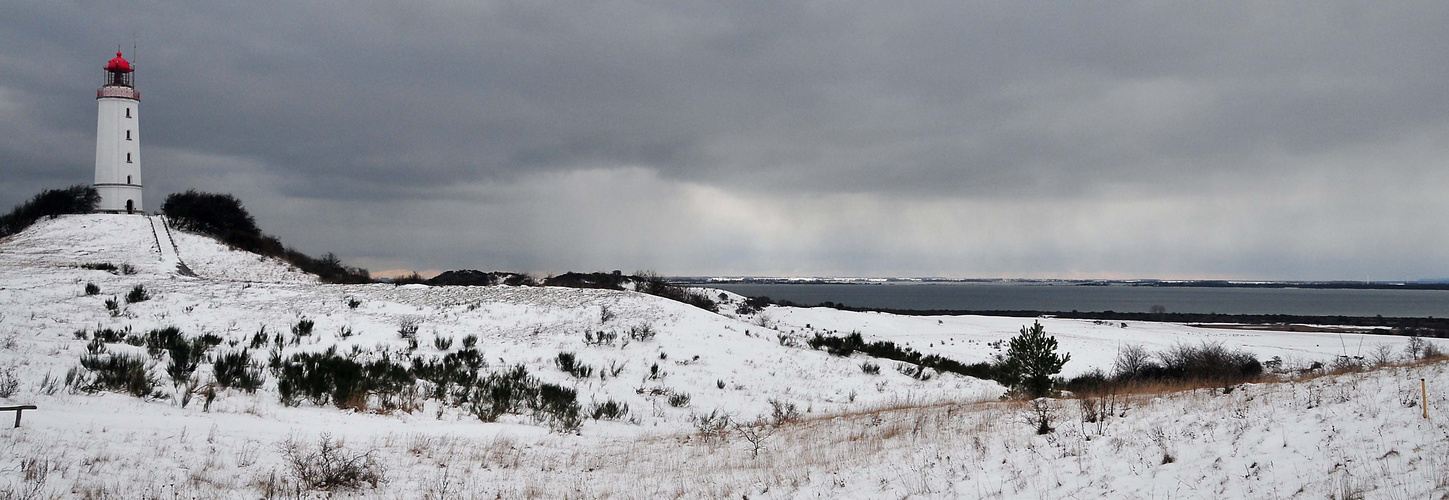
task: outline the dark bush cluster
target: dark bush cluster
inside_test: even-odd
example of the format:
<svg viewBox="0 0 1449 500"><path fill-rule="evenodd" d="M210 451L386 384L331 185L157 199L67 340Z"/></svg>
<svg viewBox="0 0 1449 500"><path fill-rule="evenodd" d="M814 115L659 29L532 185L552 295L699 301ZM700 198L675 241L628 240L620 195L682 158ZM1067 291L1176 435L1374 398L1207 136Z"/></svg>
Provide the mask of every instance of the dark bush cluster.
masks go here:
<svg viewBox="0 0 1449 500"><path fill-rule="evenodd" d="M93 187L84 185L75 185L66 188L47 190L36 195L28 201L16 206L8 213L0 218L0 238L19 233L42 218L71 214L81 214L93 212L99 204L100 196Z"/></svg>
<svg viewBox="0 0 1449 500"><path fill-rule="evenodd" d="M305 337L311 335L315 326L315 321L305 318L301 318L297 323L292 326L291 331L294 337Z"/></svg>
<svg viewBox="0 0 1449 500"><path fill-rule="evenodd" d="M92 375L88 382L80 384L80 388L88 392L95 392L104 390L128 393L137 397L146 397L151 395L157 382L150 376L147 369L147 359L141 356L113 354L91 353L80 358L80 365Z"/></svg>
<svg viewBox="0 0 1449 500"><path fill-rule="evenodd" d="M806 342L810 347L817 350L823 348L830 354L843 357L858 352L877 358L888 359L918 366L914 373L924 374L924 369L928 368L977 378L1000 381L1001 377L1001 368L990 363L979 363L967 364L948 358L933 354L925 355L908 347L901 347L889 341L866 342L858 331L844 336L831 336L818 333ZM867 373L873 372L863 366L862 370ZM878 372L880 367L876 366L873 371Z"/></svg>
<svg viewBox="0 0 1449 500"><path fill-rule="evenodd" d="M465 348L428 361L418 358L413 358L411 370L417 378L430 382L432 386L431 397L455 405L462 405L467 401L471 390L478 382L478 370L488 366L481 353L472 348Z"/></svg>
<svg viewBox="0 0 1449 500"><path fill-rule="evenodd" d="M624 275L620 272L616 271L611 273L596 272L592 273L585 273L569 272L559 275L546 278L541 283L546 286L555 286L575 288L594 288L622 290L624 284L630 281L633 277Z"/></svg>
<svg viewBox="0 0 1449 500"><path fill-rule="evenodd" d="M742 315L750 315L755 314L761 311L766 307L774 303L769 297L761 296L759 297L750 297L741 302L737 307L735 313Z"/></svg>
<svg viewBox="0 0 1449 500"><path fill-rule="evenodd" d="M618 420L624 417L630 412L627 403L621 403L610 399L602 403L597 403L591 406L589 413L592 418L596 420Z"/></svg>
<svg viewBox="0 0 1449 500"><path fill-rule="evenodd" d="M151 298L150 294L143 286L138 284L134 286L126 296L125 299L127 303L136 303L143 302Z"/></svg>
<svg viewBox="0 0 1449 500"><path fill-rule="evenodd" d="M81 269L104 271L114 274L119 274L118 268L113 264L105 262L92 262L90 263L84 263L80 265Z"/></svg>
<svg viewBox="0 0 1449 500"><path fill-rule="evenodd" d="M284 358L274 351L272 363L276 366L279 395L284 404L295 405L304 401L319 405L331 404L340 408L366 410L374 406L383 412L406 407L397 404L415 394L433 398L447 405L464 408L482 420L491 422L506 414L525 414L557 431L572 431L582 424L582 412L575 389L540 382L521 365L500 371L481 373L486 364L481 353L473 349L463 349L429 361L414 357L409 367L392 362L386 353L370 360L364 360L358 351L344 356L332 348L320 353L300 353Z"/></svg>
<svg viewBox="0 0 1449 500"><path fill-rule="evenodd" d="M92 337L106 343L116 343L123 342L130 333L132 331L128 328L124 330L117 330L109 328L102 329L95 331L92 335Z"/></svg>
<svg viewBox="0 0 1449 500"><path fill-rule="evenodd" d="M281 401L288 405L295 405L303 399L317 405L332 404L341 409L367 410L370 396L376 396L383 400L388 400L401 394L404 389L413 386L415 377L405 366L391 362L386 354L372 361L360 361L351 357L339 356L334 346L323 353L301 353L292 355L283 362L278 377L278 390Z"/></svg>
<svg viewBox="0 0 1449 500"><path fill-rule="evenodd" d="M1111 375L1098 369L1065 381L1065 389L1080 394L1100 393L1135 384L1169 383L1208 384L1226 386L1257 380L1264 372L1264 365L1250 353L1236 349L1230 349L1219 343L1204 342L1197 345L1179 344L1161 352L1153 354L1138 346L1127 346L1119 349Z"/></svg>
<svg viewBox="0 0 1449 500"><path fill-rule="evenodd" d="M513 286L531 286L536 284L534 278L525 274L505 272L485 272L474 270L453 270L444 272L424 281L425 284L437 286L490 286L499 284Z"/></svg>
<svg viewBox="0 0 1449 500"><path fill-rule="evenodd" d="M175 193L168 196L162 206L162 210L170 220L170 223L179 229L215 236L226 240L232 238L261 235L261 231L257 226L253 217L244 209L240 200L229 194L207 193L189 190L182 193Z"/></svg>
<svg viewBox="0 0 1449 500"><path fill-rule="evenodd" d="M248 350L244 349L239 351L218 354L213 364L214 378L216 385L222 388L237 388L252 394L264 383L264 376L260 365L253 361Z"/></svg>
<svg viewBox="0 0 1449 500"><path fill-rule="evenodd" d="M556 365L563 371L577 378L590 378L594 372L594 367L579 362L576 358L576 354L571 352L560 352L557 356L555 360Z"/></svg>
<svg viewBox="0 0 1449 500"><path fill-rule="evenodd" d="M168 196L162 206L162 210L167 216L170 223L181 229L212 236L235 248L281 259L290 263L305 272L314 274L324 281L331 283L364 283L372 281L366 269L346 266L333 254L328 253L319 258L313 258L295 249L284 247L277 238L263 234L256 225L255 221L236 198L228 194L205 193L189 190L182 193L175 193Z"/></svg>
<svg viewBox="0 0 1449 500"><path fill-rule="evenodd" d="M517 365L508 370L491 373L481 379L473 392L472 412L483 421L491 422L504 414L521 414L528 412L536 422L544 423L552 429L564 432L575 430L582 424L582 408L577 402L577 392L573 389L546 383L541 383L529 374L524 366Z"/></svg>
<svg viewBox="0 0 1449 500"><path fill-rule="evenodd" d="M689 289L672 284L660 276L646 274L636 278L640 280L638 291L688 304L712 312L718 312L718 305L715 300L705 293Z"/></svg>

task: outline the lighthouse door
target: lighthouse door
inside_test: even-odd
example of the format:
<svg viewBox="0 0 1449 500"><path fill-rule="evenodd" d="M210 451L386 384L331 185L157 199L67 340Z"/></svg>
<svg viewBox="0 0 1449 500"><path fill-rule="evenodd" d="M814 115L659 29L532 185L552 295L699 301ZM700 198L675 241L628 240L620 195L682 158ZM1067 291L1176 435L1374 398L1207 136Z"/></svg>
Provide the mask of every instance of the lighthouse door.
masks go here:
<svg viewBox="0 0 1449 500"><path fill-rule="evenodd" d="M132 200L127 200L126 205L126 210L128 214L134 213L134 201Z"/></svg>

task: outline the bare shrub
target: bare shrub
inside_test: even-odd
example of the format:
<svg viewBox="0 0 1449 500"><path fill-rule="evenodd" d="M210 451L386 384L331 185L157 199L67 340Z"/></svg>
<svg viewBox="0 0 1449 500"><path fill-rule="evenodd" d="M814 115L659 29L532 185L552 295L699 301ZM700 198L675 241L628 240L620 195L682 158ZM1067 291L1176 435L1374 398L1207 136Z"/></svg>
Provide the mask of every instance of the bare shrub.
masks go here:
<svg viewBox="0 0 1449 500"><path fill-rule="evenodd" d="M766 448L767 443L772 436L779 430L779 427L762 421L758 421L750 424L732 424L735 431L751 446L752 456L757 458L760 451Z"/></svg>
<svg viewBox="0 0 1449 500"><path fill-rule="evenodd" d="M1329 372L1336 373L1346 373L1362 371L1366 368L1362 357L1341 355L1336 357L1330 365Z"/></svg>
<svg viewBox="0 0 1449 500"><path fill-rule="evenodd" d="M648 341L653 339L657 334L657 332L652 325L648 323L630 327L628 334L629 338L636 341Z"/></svg>
<svg viewBox="0 0 1449 500"><path fill-rule="evenodd" d="M401 339L415 340L416 339L419 326L419 320L414 317L405 317L399 320L399 325L398 334Z"/></svg>
<svg viewBox="0 0 1449 500"><path fill-rule="evenodd" d="M768 401L772 408L771 420L776 425L798 421L800 414L795 403L774 399Z"/></svg>
<svg viewBox="0 0 1449 500"><path fill-rule="evenodd" d="M1136 378L1150 362L1151 356L1147 350L1141 345L1128 345L1119 347L1113 366L1114 376L1119 378Z"/></svg>
<svg viewBox="0 0 1449 500"><path fill-rule="evenodd" d="M1415 335L1408 338L1405 347L1405 354L1408 359L1413 360L1422 359L1423 352L1428 341L1421 336Z"/></svg>
<svg viewBox="0 0 1449 500"><path fill-rule="evenodd" d="M1440 349L1435 342L1426 342L1422 352L1422 359L1429 360L1438 359L1446 356L1444 352Z"/></svg>
<svg viewBox="0 0 1449 500"><path fill-rule="evenodd" d="M708 414L700 413L693 415L691 419L693 425L700 435L708 439L714 439L725 440L727 437L732 424L732 418L728 413L722 412L718 409L714 409Z"/></svg>
<svg viewBox="0 0 1449 500"><path fill-rule="evenodd" d="M374 488L382 481L384 473L383 468L373 457L375 450L348 452L341 440L334 440L329 433L322 433L315 447L289 436L280 446L286 465L293 476L302 484L312 489L324 490L343 489L357 489L366 484Z"/></svg>
<svg viewBox="0 0 1449 500"><path fill-rule="evenodd" d="M1046 398L1039 398L1032 401L1030 405L1026 406L1023 415L1023 420L1027 423L1035 426L1036 433L1040 435L1051 433L1055 430L1052 424L1056 418L1057 412L1055 405Z"/></svg>
<svg viewBox="0 0 1449 500"><path fill-rule="evenodd" d="M1374 366L1383 366L1387 365L1393 361L1393 348L1387 344L1379 344L1372 352L1370 357L1371 361Z"/></svg>

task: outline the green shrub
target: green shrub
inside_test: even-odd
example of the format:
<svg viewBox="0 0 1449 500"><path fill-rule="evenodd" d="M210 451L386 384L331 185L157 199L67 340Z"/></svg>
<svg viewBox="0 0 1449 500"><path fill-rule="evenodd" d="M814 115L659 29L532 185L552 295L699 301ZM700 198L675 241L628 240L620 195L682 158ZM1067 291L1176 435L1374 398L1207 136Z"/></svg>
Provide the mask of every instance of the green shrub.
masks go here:
<svg viewBox="0 0 1449 500"><path fill-rule="evenodd" d="M1056 352L1058 345L1055 338L1046 334L1043 326L1037 321L1030 327L1022 327L1018 335L1010 339L1006 356L1004 377L1007 386L1029 399L1050 395L1054 383L1053 378L1070 359L1070 354L1058 355Z"/></svg>
<svg viewBox="0 0 1449 500"><path fill-rule="evenodd" d="M96 295L100 293L100 288L96 284L88 282L84 288L85 295L91 296Z"/></svg>

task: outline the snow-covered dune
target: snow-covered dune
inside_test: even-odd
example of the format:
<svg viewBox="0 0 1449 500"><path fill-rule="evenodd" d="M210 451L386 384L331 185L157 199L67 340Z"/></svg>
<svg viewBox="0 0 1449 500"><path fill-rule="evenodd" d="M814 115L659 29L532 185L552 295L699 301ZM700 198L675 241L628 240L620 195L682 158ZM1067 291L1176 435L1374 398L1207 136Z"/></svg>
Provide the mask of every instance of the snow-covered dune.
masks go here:
<svg viewBox="0 0 1449 500"><path fill-rule="evenodd" d="M996 383L942 372L924 381L898 372L890 361L834 356L804 346L810 335L854 332L967 362L989 360L1030 319L982 317L910 317L815 308L770 307L758 314L734 314L741 297L723 292L722 315L637 292L545 287L448 287L322 284L282 262L227 248L209 238L166 229L158 217L90 214L46 220L0 243L0 385L1 405L34 404L20 429L0 431L0 496L219 497L298 496L282 444L316 443L323 432L384 465L384 481L354 494L366 497L846 497L1136 497L1181 496L1272 498L1286 496L1323 497L1342 485L1398 498L1420 498L1449 488L1449 447L1442 419L1416 420L1408 380L1424 376L1434 388L1449 386L1442 364L1297 384L1262 384L1224 395L1208 392L1124 401L1133 409L1100 425L1081 422L1073 402L1056 403L1060 432L1036 437L1019 404L993 402L1004 390ZM586 420L577 432L558 434L520 414L485 423L466 409L426 397L404 411L282 405L273 372L255 394L227 389L202 402L216 353L241 351L259 332L284 338L279 355L335 351L362 359L431 360L461 349L465 338L475 337L488 372L521 365L540 381L574 389L583 407L612 400L629 406L620 420ZM1136 344L1155 350L1181 342L1211 341L1294 363L1369 352L1380 343L1399 351L1404 339L1384 336L1253 332L1153 323L1108 324L1047 318L1040 320L1072 355L1067 374L1108 367L1119 345ZM135 335L172 325L191 337L211 334L223 339L196 372L198 390L189 403L166 376L167 354L117 342L92 345L93 333L105 329ZM161 382L152 397L78 391L66 385L89 348L147 357L149 373ZM746 422L769 417L792 405L804 420L753 443L732 432L724 441L695 435L697 416L713 413ZM595 372L580 378L558 368L559 353L570 353ZM269 340L249 355L263 365L277 344ZM134 274L82 268L95 263L131 266ZM1369 481L1376 470L1408 471L1394 481ZM150 299L127 304L124 297L139 285ZM302 320L312 323L311 335L293 335ZM877 375L861 370L867 360L883 366ZM1432 409L1446 404L1441 391L1429 401Z"/></svg>

